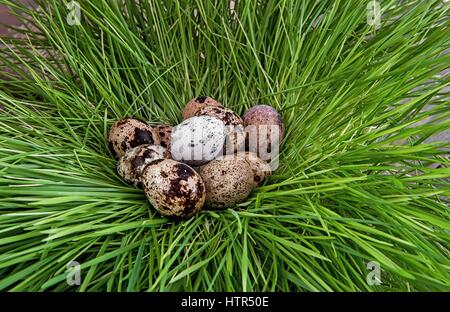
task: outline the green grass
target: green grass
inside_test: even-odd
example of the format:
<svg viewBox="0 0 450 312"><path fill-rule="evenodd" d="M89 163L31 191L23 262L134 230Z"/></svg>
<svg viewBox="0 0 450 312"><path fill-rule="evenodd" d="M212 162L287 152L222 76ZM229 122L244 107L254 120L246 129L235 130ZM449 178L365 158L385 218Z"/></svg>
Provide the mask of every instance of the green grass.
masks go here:
<svg viewBox="0 0 450 312"><path fill-rule="evenodd" d="M442 88L449 85L449 76L439 75L450 63L448 28L449 4L442 1L380 1L383 14L379 30L367 24L367 1L238 1L233 15L226 1L81 1L82 25L72 27L65 22L68 11L63 1L38 1L45 10L28 9L16 1L0 0L20 12L22 21L34 26L15 39L2 38L0 58L0 290L19 291L200 291L441 291L450 290L449 239L449 142L427 143L426 139L450 128L450 102ZM115 162L107 148L107 128L121 116L135 116L152 123L178 123L181 119L181 108L196 95L210 95L240 114L256 103L267 103L279 109L286 123L286 136L280 156L280 168L239 207L222 211L204 211L184 222L169 220L158 215L139 190L122 182L115 171ZM81 264L81 286L69 286L66 282L66 265L73 259ZM381 265L381 285L369 285L366 280L370 260ZM428 118L436 118L436 122L413 126Z"/></svg>

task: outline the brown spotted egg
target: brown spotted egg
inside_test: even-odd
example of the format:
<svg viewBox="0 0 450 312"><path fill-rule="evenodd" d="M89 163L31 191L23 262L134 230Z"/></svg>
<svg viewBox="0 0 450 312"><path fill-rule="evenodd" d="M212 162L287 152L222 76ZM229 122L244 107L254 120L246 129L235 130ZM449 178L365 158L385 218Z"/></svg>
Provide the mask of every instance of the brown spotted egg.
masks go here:
<svg viewBox="0 0 450 312"><path fill-rule="evenodd" d="M157 160L146 166L141 176L141 181L146 195L149 201L155 208L160 213L165 216L172 217L189 218L201 210L204 204L206 194L204 182L198 173L188 165L169 159Z"/></svg>
<svg viewBox="0 0 450 312"><path fill-rule="evenodd" d="M281 116L276 109L268 105L256 105L248 110L243 117L244 124L247 135L247 144L248 150L257 153L259 157L265 160L270 160L277 156L279 146L284 136L285 127Z"/></svg>
<svg viewBox="0 0 450 312"><path fill-rule="evenodd" d="M145 145L140 145L129 150L119 160L117 164L117 169L118 173L126 182L131 183L136 186L140 186L139 180L143 170L145 166L151 163L156 160L170 158L170 154L168 150L162 146L158 145L143 144Z"/></svg>
<svg viewBox="0 0 450 312"><path fill-rule="evenodd" d="M125 118L114 123L110 129L108 140L110 149L115 158L120 158L130 149L143 144L152 144L159 145L159 139L157 134L150 126L139 120L132 118Z"/></svg>
<svg viewBox="0 0 450 312"><path fill-rule="evenodd" d="M260 185L271 173L271 168L269 164L265 161L258 157L256 153L250 152L244 152L242 153L238 153L236 156L243 159L244 160L248 163L252 170L253 174L253 178L254 182L256 185Z"/></svg>
<svg viewBox="0 0 450 312"><path fill-rule="evenodd" d="M209 106L201 108L194 114L197 116L208 116L217 118L221 120L224 124L226 128L226 140L225 145L223 150L223 154L232 154L237 151L244 149L245 138L245 134L244 130L243 121L241 117L233 111L227 108L223 107Z"/></svg>
<svg viewBox="0 0 450 312"><path fill-rule="evenodd" d="M256 185L254 181L254 175L249 163L241 158L231 155L227 156L223 156L211 161L199 168L199 173L205 183L206 189L206 199L205 204L211 208L224 209L233 207L237 204L243 202L249 195Z"/></svg>
<svg viewBox="0 0 450 312"><path fill-rule="evenodd" d="M158 135L160 143L160 145L164 147L169 151L170 151L171 141L171 136L173 128L171 125L165 125L157 125L153 126L153 128L156 132Z"/></svg>
<svg viewBox="0 0 450 312"><path fill-rule="evenodd" d="M183 120L187 119L191 117L195 116L198 110L204 107L209 106L223 107L221 103L210 97L206 96L199 96L189 101L186 105L182 113Z"/></svg>

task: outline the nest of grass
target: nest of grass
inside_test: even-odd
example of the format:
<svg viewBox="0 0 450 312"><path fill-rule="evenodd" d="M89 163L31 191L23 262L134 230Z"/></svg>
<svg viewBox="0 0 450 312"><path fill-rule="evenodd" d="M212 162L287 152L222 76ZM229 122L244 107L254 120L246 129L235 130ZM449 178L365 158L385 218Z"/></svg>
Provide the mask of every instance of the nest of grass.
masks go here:
<svg viewBox="0 0 450 312"><path fill-rule="evenodd" d="M428 138L450 128L450 105L443 90L450 78L440 74L448 65L448 6L442 1L379 1L383 13L379 28L367 24L368 6L360 1L235 1L230 9L228 1L81 1L80 25L69 25L66 17L74 12L61 1L37 1L38 9L5 0L27 27L12 38L2 38L0 91L0 290L158 291L355 291L444 290L449 288L448 267L449 220L448 215L449 175L448 142L427 142ZM107 131L113 122L124 116L135 116L151 123L179 123L182 108L189 99L202 94L211 95L240 114L256 103L269 103L281 112L287 127L278 170L240 206L223 211L204 210L193 218L182 222L161 217L146 200L143 192L120 181L107 145ZM80 264L80 286L67 283L71 260ZM380 283L370 281L368 263L380 265ZM433 117L435 122L419 123Z"/></svg>

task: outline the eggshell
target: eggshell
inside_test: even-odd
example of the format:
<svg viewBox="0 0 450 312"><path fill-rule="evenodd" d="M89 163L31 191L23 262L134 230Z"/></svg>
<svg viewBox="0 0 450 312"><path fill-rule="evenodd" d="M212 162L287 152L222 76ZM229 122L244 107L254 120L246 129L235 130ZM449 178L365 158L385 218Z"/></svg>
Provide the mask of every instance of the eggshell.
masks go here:
<svg viewBox="0 0 450 312"><path fill-rule="evenodd" d="M145 144L152 144L159 145L159 139L157 134L150 126L139 120L132 118L125 118L114 123L110 129L108 138L110 150L115 158L117 159L123 156L129 150L134 147Z"/></svg>
<svg viewBox="0 0 450 312"><path fill-rule="evenodd" d="M233 207L237 204L243 202L249 195L255 186L253 171L249 164L241 158L229 155L231 156L223 156L216 159L199 168L199 173L205 183L206 189L206 200L205 204L209 207L219 209L224 209Z"/></svg>
<svg viewBox="0 0 450 312"><path fill-rule="evenodd" d="M188 218L192 216L201 210L204 204L206 194L204 182L198 173L188 165L169 159L162 159L154 162L146 166L142 174L141 179L145 194L150 202L158 212L165 216L173 217Z"/></svg>
<svg viewBox="0 0 450 312"><path fill-rule="evenodd" d="M243 150L244 145L245 141L245 134L243 122L242 118L233 111L229 109L224 107L208 106L201 108L196 112L196 116L208 116L215 117L223 121L224 125L225 123L227 137L226 140L226 145L223 150L225 152L222 154L232 154L239 150Z"/></svg>
<svg viewBox="0 0 450 312"><path fill-rule="evenodd" d="M182 113L183 119L187 119L196 115L194 114L200 109L207 106L211 106L222 107L222 104L214 99L210 97L206 96L200 96L193 99L187 103Z"/></svg>
<svg viewBox="0 0 450 312"><path fill-rule="evenodd" d="M139 186L139 180L143 170L145 166L158 159L170 158L170 154L167 149L159 145L143 144L145 145L140 145L129 150L119 160L117 164L117 170L119 174L126 182L134 184L135 186Z"/></svg>
<svg viewBox="0 0 450 312"><path fill-rule="evenodd" d="M195 116L185 120L174 128L172 133L171 150L172 158L175 160L181 161L193 166L199 166L217 157L221 152L225 139L225 127L222 121L214 117L206 116Z"/></svg>
<svg viewBox="0 0 450 312"><path fill-rule="evenodd" d="M260 185L267 177L271 175L271 169L268 163L257 156L257 154L252 152L242 152L244 153L239 153L235 156L244 160L248 163L252 170L253 174L253 178L255 185Z"/></svg>
<svg viewBox="0 0 450 312"><path fill-rule="evenodd" d="M274 108L268 105L256 105L248 110L243 117L244 124L247 135L247 146L249 151L257 153L259 157L266 161L274 158L274 153L277 154L279 145L284 137L284 133L285 129L282 117Z"/></svg>
<svg viewBox="0 0 450 312"><path fill-rule="evenodd" d="M161 146L165 147L169 151L170 151L171 141L171 136L173 129L174 128L170 125L164 124L166 125L159 125L153 126L153 128L156 132L158 135L160 143Z"/></svg>

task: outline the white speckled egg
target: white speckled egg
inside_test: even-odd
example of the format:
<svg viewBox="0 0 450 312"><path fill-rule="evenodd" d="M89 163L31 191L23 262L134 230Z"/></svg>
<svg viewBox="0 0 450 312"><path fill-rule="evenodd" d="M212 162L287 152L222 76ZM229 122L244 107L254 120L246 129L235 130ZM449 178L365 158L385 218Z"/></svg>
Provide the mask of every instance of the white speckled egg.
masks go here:
<svg viewBox="0 0 450 312"><path fill-rule="evenodd" d="M173 217L188 218L192 216L201 210L204 204L206 194L204 182L198 173L188 165L169 159L157 160L146 166L141 176L141 182L143 186L145 194L150 202L158 212L165 216Z"/></svg>
<svg viewBox="0 0 450 312"><path fill-rule="evenodd" d="M117 169L118 173L126 182L131 183L138 187L139 184L139 179L145 166L158 159L170 158L170 154L167 149L160 145L156 145L144 144L145 145L140 145L129 150L119 160L117 164Z"/></svg>
<svg viewBox="0 0 450 312"><path fill-rule="evenodd" d="M210 106L206 106L199 109L195 114L197 116L208 116L215 117L221 120L224 124L226 128L226 145L224 149L223 148L224 154L232 154L239 150L243 149L245 141L245 133L242 118L233 111L227 108L223 107Z"/></svg>
<svg viewBox="0 0 450 312"><path fill-rule="evenodd" d="M220 153L224 144L226 135L224 123L217 118L208 116L197 116L186 119L172 130L171 150L172 158L175 160L181 161L193 166L199 166L217 157Z"/></svg>

